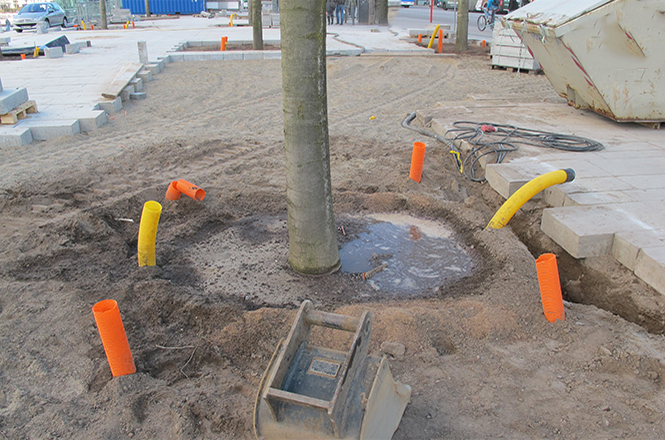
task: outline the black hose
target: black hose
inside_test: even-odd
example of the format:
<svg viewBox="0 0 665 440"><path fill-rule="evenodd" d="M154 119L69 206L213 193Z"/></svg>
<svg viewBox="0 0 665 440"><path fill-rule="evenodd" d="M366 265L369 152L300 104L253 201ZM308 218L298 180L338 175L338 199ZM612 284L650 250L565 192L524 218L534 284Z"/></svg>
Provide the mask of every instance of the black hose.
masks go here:
<svg viewBox="0 0 665 440"><path fill-rule="evenodd" d="M529 145L544 148L550 148L574 152L601 151L604 147L601 143L582 137L549 132L487 122L457 121L453 123L453 127L442 136L424 129L413 127L409 124L417 117L415 112L407 116L402 123L403 127L435 139L443 143L459 156L460 152L455 145L455 141L464 140L472 145L472 149L464 159L460 159L460 169L470 180L478 182L484 181L485 177L476 177L476 171L479 167L479 160L483 157L494 154L495 163L501 163L509 152L517 150L518 144ZM455 134L451 139L448 134Z"/></svg>

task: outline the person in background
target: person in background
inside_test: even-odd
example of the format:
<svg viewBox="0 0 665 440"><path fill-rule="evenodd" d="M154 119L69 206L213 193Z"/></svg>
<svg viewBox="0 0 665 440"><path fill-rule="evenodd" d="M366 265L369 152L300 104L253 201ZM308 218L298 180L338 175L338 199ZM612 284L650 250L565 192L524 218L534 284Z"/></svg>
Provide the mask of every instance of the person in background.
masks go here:
<svg viewBox="0 0 665 440"><path fill-rule="evenodd" d="M510 0L508 8L511 12L519 8L518 1L516 0Z"/></svg>
<svg viewBox="0 0 665 440"><path fill-rule="evenodd" d="M326 4L327 22L328 25L333 25L335 12L336 8L336 4L335 0L327 0Z"/></svg>
<svg viewBox="0 0 665 440"><path fill-rule="evenodd" d="M345 1L347 0L336 0L337 5L336 10L336 24L343 25L344 21L344 13Z"/></svg>
<svg viewBox="0 0 665 440"><path fill-rule="evenodd" d="M350 17L352 20L352 24L355 24L356 15L356 0L346 0L345 9L346 14L345 21L346 22L347 22Z"/></svg>
<svg viewBox="0 0 665 440"><path fill-rule="evenodd" d="M502 0L488 0L487 5L487 9L490 14L490 18L489 23L491 28L493 29L497 10L500 6Z"/></svg>

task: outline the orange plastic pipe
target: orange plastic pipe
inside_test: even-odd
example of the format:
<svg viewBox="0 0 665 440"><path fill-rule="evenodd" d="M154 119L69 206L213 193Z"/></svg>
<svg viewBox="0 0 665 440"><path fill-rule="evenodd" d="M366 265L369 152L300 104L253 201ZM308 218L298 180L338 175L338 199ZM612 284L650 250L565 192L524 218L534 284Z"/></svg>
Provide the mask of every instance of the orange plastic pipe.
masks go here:
<svg viewBox="0 0 665 440"><path fill-rule="evenodd" d="M180 179L177 183L177 187L179 191L188 196L198 201L202 201L207 193L204 190L193 184L184 180Z"/></svg>
<svg viewBox="0 0 665 440"><path fill-rule="evenodd" d="M547 253L540 256L536 261L536 265L540 290L544 313L546 318L550 322L555 322L556 319L563 321L565 320L565 313L563 303L556 255L551 253Z"/></svg>
<svg viewBox="0 0 665 440"><path fill-rule="evenodd" d="M169 186L166 193L165 198L172 201L179 200L182 194L180 190L178 188L178 181L172 181L169 185Z"/></svg>
<svg viewBox="0 0 665 440"><path fill-rule="evenodd" d="M443 37L443 33L442 29L439 29L438 36L438 53L440 54L442 53Z"/></svg>
<svg viewBox="0 0 665 440"><path fill-rule="evenodd" d="M423 142L414 142L411 161L410 175L409 177L413 180L419 183L421 182L426 146Z"/></svg>
<svg viewBox="0 0 665 440"><path fill-rule="evenodd" d="M422 34L418 34L418 43L422 43Z"/></svg>
<svg viewBox="0 0 665 440"><path fill-rule="evenodd" d="M111 370L113 376L116 377L135 373L136 369L118 307L117 301L108 299L99 302L94 305L92 309L104 348Z"/></svg>

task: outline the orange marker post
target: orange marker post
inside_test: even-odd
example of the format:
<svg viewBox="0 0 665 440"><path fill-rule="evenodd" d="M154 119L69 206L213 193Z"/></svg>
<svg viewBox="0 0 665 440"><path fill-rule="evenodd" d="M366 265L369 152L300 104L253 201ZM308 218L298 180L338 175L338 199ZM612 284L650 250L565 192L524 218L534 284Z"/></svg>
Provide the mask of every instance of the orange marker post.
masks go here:
<svg viewBox="0 0 665 440"><path fill-rule="evenodd" d="M486 40L482 40L482 44L481 42L482 47L486 47Z"/></svg>
<svg viewBox="0 0 665 440"><path fill-rule="evenodd" d="M423 168L426 145L421 142L414 142L412 153L410 173L410 178L416 182L420 183L422 178L422 172Z"/></svg>
<svg viewBox="0 0 665 440"><path fill-rule="evenodd" d="M101 301L94 305L92 309L104 348L111 370L113 376L116 377L135 373L136 369L118 307L117 302L109 299Z"/></svg>
<svg viewBox="0 0 665 440"><path fill-rule="evenodd" d="M25 60L27 58L25 54L22 54L20 55L22 60Z"/></svg>
<svg viewBox="0 0 665 440"><path fill-rule="evenodd" d="M422 43L422 34L418 34L418 42L419 44Z"/></svg>
<svg viewBox="0 0 665 440"><path fill-rule="evenodd" d="M171 201L175 201L180 199L182 194L180 190L178 188L178 181L172 181L168 188L166 193L165 196L166 199Z"/></svg>
<svg viewBox="0 0 665 440"><path fill-rule="evenodd" d="M547 253L540 256L536 261L536 265L540 290L544 313L546 318L550 322L555 322L556 319L563 321L565 320L565 315L560 284L556 255L551 253Z"/></svg>
<svg viewBox="0 0 665 440"><path fill-rule="evenodd" d="M135 23L136 22L132 21L132 29L135 29Z"/></svg>
<svg viewBox="0 0 665 440"><path fill-rule="evenodd" d="M443 41L443 31L440 29L439 28L438 35L438 53L440 54L442 53Z"/></svg>
<svg viewBox="0 0 665 440"><path fill-rule="evenodd" d="M90 26L91 30L94 30L94 24L91 23Z"/></svg>

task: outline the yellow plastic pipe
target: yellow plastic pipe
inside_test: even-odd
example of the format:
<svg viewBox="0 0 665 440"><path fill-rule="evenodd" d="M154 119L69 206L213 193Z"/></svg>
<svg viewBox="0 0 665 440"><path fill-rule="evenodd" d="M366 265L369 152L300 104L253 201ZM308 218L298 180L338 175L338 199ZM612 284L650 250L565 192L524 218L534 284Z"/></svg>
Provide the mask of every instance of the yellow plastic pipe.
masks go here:
<svg viewBox="0 0 665 440"><path fill-rule="evenodd" d="M572 181L575 177L575 172L571 169L563 169L546 173L533 179L521 187L511 196L506 201L495 214L488 224L486 229L500 229L506 225L520 207L535 195L548 187L558 184Z"/></svg>
<svg viewBox="0 0 665 440"><path fill-rule="evenodd" d="M440 27L440 25L436 25L436 26L428 44L427 48L430 49L431 49L432 46L435 38Z"/></svg>
<svg viewBox="0 0 665 440"><path fill-rule="evenodd" d="M155 201L149 201L144 204L139 228L138 243L138 263L139 267L156 265L155 248L156 235L162 208L161 204Z"/></svg>

